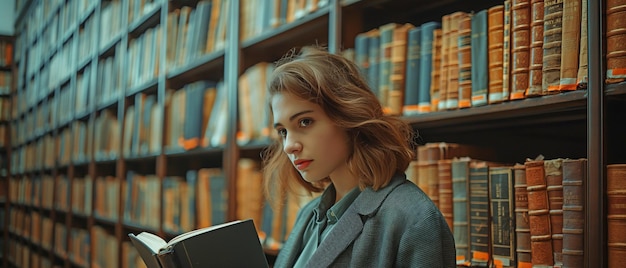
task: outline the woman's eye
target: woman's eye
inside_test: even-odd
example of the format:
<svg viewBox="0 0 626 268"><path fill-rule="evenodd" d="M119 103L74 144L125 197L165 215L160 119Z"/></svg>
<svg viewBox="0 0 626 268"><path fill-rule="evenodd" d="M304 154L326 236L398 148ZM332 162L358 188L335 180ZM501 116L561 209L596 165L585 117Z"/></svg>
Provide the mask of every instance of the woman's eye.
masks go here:
<svg viewBox="0 0 626 268"><path fill-rule="evenodd" d="M278 135L284 138L285 136L286 138L287 133L286 129L278 129L276 130L278 134Z"/></svg>
<svg viewBox="0 0 626 268"><path fill-rule="evenodd" d="M313 120L306 118L305 119L301 119L299 122L299 126L302 127L306 127L313 123Z"/></svg>

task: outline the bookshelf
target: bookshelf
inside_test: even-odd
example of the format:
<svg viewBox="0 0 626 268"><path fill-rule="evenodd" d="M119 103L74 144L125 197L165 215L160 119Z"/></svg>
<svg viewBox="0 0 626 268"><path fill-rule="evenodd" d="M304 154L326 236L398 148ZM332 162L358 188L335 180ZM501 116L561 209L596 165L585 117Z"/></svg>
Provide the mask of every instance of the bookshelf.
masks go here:
<svg viewBox="0 0 626 268"><path fill-rule="evenodd" d="M6 213L2 239L4 266L78 267L98 265L122 266L122 258L130 258L127 233L147 230L169 238L181 231L170 229L170 196L181 196L164 186L164 182L184 184L211 170L221 170L223 202L219 217L229 220L238 218L238 180L243 180L239 164L241 159L256 159L268 143L267 137L245 141L240 140L242 114L239 78L249 69L262 62L274 62L293 47L315 44L327 45L330 51L337 53L354 48L357 34L392 22L418 25L430 21L441 21L443 16L458 11L472 12L503 4L501 0L475 2L451 0L436 1L344 0L293 1L304 4L318 2L318 6L298 13L284 22L261 19L255 26L245 22L250 10L272 10L253 0L227 0L211 2L215 8L215 29L198 28L186 32L207 31L206 41L181 32L181 16L199 8L199 1L69 0L21 0L16 3L16 36L0 40L15 40L14 63L8 70L14 72L12 117L5 123L12 134L6 138L7 175L2 177L2 185L10 185L7 199L2 204ZM516 163L543 153L547 157L588 158L584 256L586 267L607 263L606 236L605 165L625 162L623 137L626 132L620 118L626 106L626 84L605 84L603 2L588 1L588 89L462 109L447 110L403 117L421 133L425 141L443 141L495 148L497 160ZM227 105L210 113L224 117L202 117L202 106L192 106L193 99L207 98L206 91L194 91L189 84L206 80L218 91L215 102ZM145 195L156 192L149 202L128 194L133 189ZM268 258L275 257L277 250L268 248ZM190 219L198 226L202 220Z"/></svg>
<svg viewBox="0 0 626 268"><path fill-rule="evenodd" d="M7 262L8 251L6 246L8 234L9 212L8 188L10 169L10 156L11 152L10 145L10 131L11 133L10 120L11 106L13 99L13 92L15 80L13 56L12 52L14 48L14 36L0 35L0 99L2 107L2 116L0 119L0 141L2 144L0 147L0 188L3 188L0 191L0 223L2 226L2 232L0 235L0 244L3 244L0 248L0 263L6 266Z"/></svg>

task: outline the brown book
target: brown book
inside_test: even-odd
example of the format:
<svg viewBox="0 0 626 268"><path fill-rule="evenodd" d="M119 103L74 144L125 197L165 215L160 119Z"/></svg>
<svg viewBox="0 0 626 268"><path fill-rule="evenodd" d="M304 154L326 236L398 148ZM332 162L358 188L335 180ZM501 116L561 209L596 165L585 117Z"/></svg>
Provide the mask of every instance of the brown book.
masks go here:
<svg viewBox="0 0 626 268"><path fill-rule="evenodd" d="M439 204L439 209L445 218L449 228L452 229L453 225L453 200L452 177L451 173L452 163L452 159L442 159L437 162L438 166L438 175Z"/></svg>
<svg viewBox="0 0 626 268"><path fill-rule="evenodd" d="M562 42L561 49L561 60L560 83L558 90L562 91L577 90L578 62L579 58L571 55L579 55L579 48L580 42L570 41L572 42ZM562 32L562 40L580 40L581 0L563 0L563 7Z"/></svg>
<svg viewBox="0 0 626 268"><path fill-rule="evenodd" d="M550 220L554 259L555 266L562 266L562 255L563 235L562 231L563 227L563 186L562 181L563 177L562 170L562 165L563 159L559 158L546 160L544 162L545 173L547 185L547 190L550 212Z"/></svg>
<svg viewBox="0 0 626 268"><path fill-rule="evenodd" d="M469 16L469 14L464 12L456 12L451 14L450 19L449 40L448 53L447 82L445 109L459 109L459 60L459 34L461 20L465 17Z"/></svg>
<svg viewBox="0 0 626 268"><path fill-rule="evenodd" d="M497 5L488 9L488 59L489 73L488 96L488 103L496 103L504 101L503 82L503 44L504 36L503 38L504 28L504 5Z"/></svg>
<svg viewBox="0 0 626 268"><path fill-rule="evenodd" d="M512 100L523 99L525 96L525 92L528 86L529 77L530 43L530 27L531 19L530 10L531 12L530 0L513 0L512 11L512 68L511 75L512 79L511 84L511 90L510 99Z"/></svg>
<svg viewBox="0 0 626 268"><path fill-rule="evenodd" d="M544 15L544 0L531 0L531 10L530 17L531 15L530 26L530 56L529 75L528 88L526 91L526 96L537 96L544 95L542 84L543 51Z"/></svg>
<svg viewBox="0 0 626 268"><path fill-rule="evenodd" d="M584 247L583 238L584 240L585 204L585 187L587 176L586 171L587 159L565 159L562 164L563 176L563 241L562 258L564 267L580 268L584 267L583 251Z"/></svg>
<svg viewBox="0 0 626 268"><path fill-rule="evenodd" d="M415 27L411 24L407 23L406 24L400 25L393 30L393 37L391 45L391 56L390 60L391 62L390 83L389 94L387 98L388 102L388 106L390 109L390 113L394 115L402 115L402 111L404 103L405 89L405 84L406 80L405 76L407 44L408 35L407 34L409 30Z"/></svg>
<svg viewBox="0 0 626 268"><path fill-rule="evenodd" d="M515 209L515 213L516 253L518 267L532 267L531 258L531 240L528 210L528 200L525 165L521 164L516 164L513 169L514 175L514 183L515 199L514 203Z"/></svg>
<svg viewBox="0 0 626 268"><path fill-rule="evenodd" d="M611 164L607 166L607 208L608 260L608 267L622 267L626 259L626 164Z"/></svg>
<svg viewBox="0 0 626 268"><path fill-rule="evenodd" d="M459 88L458 93L458 108L466 108L471 107L471 92L472 88L471 79L471 71L472 67L471 56L471 14L467 14L461 18L459 23L458 40L459 40L458 49L459 66L458 83Z"/></svg>
<svg viewBox="0 0 626 268"><path fill-rule="evenodd" d="M606 3L606 66L607 69L606 78L606 83L617 83L626 80L626 20L622 19L626 16L626 2L619 0L608 0Z"/></svg>
<svg viewBox="0 0 626 268"><path fill-rule="evenodd" d="M448 70L450 66L451 62L450 46L453 40L451 36L452 30L452 14L447 14L442 16L441 23L441 47L440 52L441 54L439 66L439 86L438 90L439 98L437 110L446 110L447 104L448 77L449 73Z"/></svg>
<svg viewBox="0 0 626 268"><path fill-rule="evenodd" d="M525 162L528 199L528 210L530 223L531 245L531 261L533 265L547 265L551 266L554 264L553 255L553 250L548 199L547 186L544 167L544 162L542 158L537 160L530 160Z"/></svg>
<svg viewBox="0 0 626 268"><path fill-rule="evenodd" d="M543 55L542 82L542 88L547 91L547 93L559 91L561 60L562 34L563 4L563 1L559 0L548 0L544 2L544 32Z"/></svg>
<svg viewBox="0 0 626 268"><path fill-rule="evenodd" d="M578 68L577 82L577 86L579 89L583 89L587 88L588 78L588 46L587 22L588 18L587 9L587 0L582 0L581 5L581 15L580 36Z"/></svg>

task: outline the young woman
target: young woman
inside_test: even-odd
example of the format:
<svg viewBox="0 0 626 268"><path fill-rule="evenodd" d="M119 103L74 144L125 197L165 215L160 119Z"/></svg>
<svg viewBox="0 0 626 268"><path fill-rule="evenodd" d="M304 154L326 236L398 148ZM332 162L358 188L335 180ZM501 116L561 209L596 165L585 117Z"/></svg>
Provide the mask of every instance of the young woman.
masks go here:
<svg viewBox="0 0 626 268"><path fill-rule="evenodd" d="M321 195L301 208L292 231L280 252L274 267L455 267L455 250L453 236L441 213L427 195L405 177L405 172L414 154L412 143L414 134L411 127L398 118L384 115L382 107L353 62L316 47L304 47L299 53L286 55L277 65L269 82L270 103L275 131L279 137L264 154L264 171L268 196L284 196L276 190L301 192L295 187L303 187L311 193L323 191Z"/></svg>

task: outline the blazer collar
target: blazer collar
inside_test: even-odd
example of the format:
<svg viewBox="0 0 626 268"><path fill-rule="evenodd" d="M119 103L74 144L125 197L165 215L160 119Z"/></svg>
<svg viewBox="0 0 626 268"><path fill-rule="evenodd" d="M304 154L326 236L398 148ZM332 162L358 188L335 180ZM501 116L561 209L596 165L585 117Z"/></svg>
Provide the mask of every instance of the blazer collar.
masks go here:
<svg viewBox="0 0 626 268"><path fill-rule="evenodd" d="M328 267L356 238L361 233L365 221L374 214L378 210L385 199L392 190L406 180L406 176L403 174L394 176L388 185L376 191L368 187L364 190L361 193L341 217L326 239L322 241L308 263L306 267Z"/></svg>

